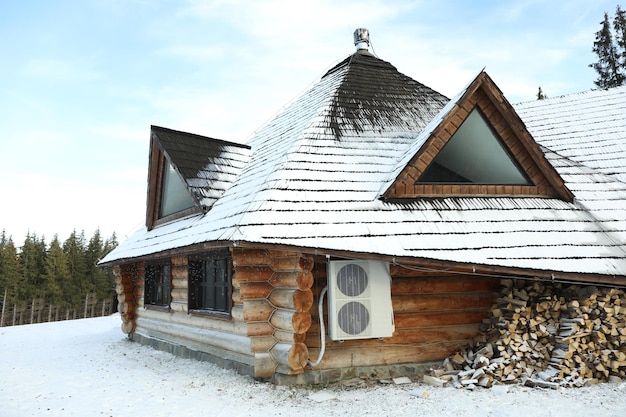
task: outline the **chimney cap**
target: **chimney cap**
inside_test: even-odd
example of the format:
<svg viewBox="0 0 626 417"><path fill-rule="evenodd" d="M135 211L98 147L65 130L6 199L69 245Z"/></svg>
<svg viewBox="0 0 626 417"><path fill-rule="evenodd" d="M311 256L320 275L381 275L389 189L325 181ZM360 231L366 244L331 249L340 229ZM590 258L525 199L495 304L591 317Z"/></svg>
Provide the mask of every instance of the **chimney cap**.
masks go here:
<svg viewBox="0 0 626 417"><path fill-rule="evenodd" d="M363 49L368 50L370 43L369 33L368 29L364 28L357 28L354 32L354 43L357 49L357 51Z"/></svg>

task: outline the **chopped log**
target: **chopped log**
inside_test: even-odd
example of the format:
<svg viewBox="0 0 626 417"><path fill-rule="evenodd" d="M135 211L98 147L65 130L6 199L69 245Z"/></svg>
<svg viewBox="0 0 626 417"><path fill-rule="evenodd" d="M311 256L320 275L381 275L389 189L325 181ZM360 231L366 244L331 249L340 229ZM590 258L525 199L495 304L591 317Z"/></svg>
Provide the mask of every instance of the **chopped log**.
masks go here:
<svg viewBox="0 0 626 417"><path fill-rule="evenodd" d="M233 289L231 297L233 303L238 304L242 303L243 301L241 297L241 294L239 289Z"/></svg>
<svg viewBox="0 0 626 417"><path fill-rule="evenodd" d="M241 283L246 282L266 281L269 280L274 272L270 267L265 265L261 266L247 266L244 265L240 266L236 266L233 273L232 280L235 285L236 282L238 287Z"/></svg>
<svg viewBox="0 0 626 417"><path fill-rule="evenodd" d="M251 322L247 324L247 335L252 337L261 336L269 336L273 334L275 330L273 326L268 322Z"/></svg>
<svg viewBox="0 0 626 417"><path fill-rule="evenodd" d="M185 313L185 315L188 311L188 305L186 301L182 302L172 301L170 303L170 310L173 312Z"/></svg>
<svg viewBox="0 0 626 417"><path fill-rule="evenodd" d="M427 374L426 373L423 377L423 382L428 385L440 387L442 387L446 385L448 381L447 380L431 376Z"/></svg>
<svg viewBox="0 0 626 417"><path fill-rule="evenodd" d="M540 379L537 379L527 378L524 383L525 386L534 387L557 389L559 388L559 384L554 382L545 381Z"/></svg>
<svg viewBox="0 0 626 417"><path fill-rule="evenodd" d="M270 293L274 290L274 286L265 281L261 282L242 282L240 286L240 295L243 300L252 299L266 299Z"/></svg>
<svg viewBox="0 0 626 417"><path fill-rule="evenodd" d="M460 386L488 385L490 380L504 383L520 379L530 386L553 388L561 386L582 386L588 381L605 380L626 375L626 352L623 348L626 322L622 305L626 304L626 292L616 288L606 288L567 286L557 283L532 282L517 280L507 280L491 311L491 316L483 322L488 326L474 340L474 348L467 348L445 360L442 369L455 368ZM492 357L486 354L490 349L493 353Z"/></svg>
<svg viewBox="0 0 626 417"><path fill-rule="evenodd" d="M278 271L273 273L268 280L274 287L297 288L302 290L306 290L311 288L314 282L313 275L310 271Z"/></svg>
<svg viewBox="0 0 626 417"><path fill-rule="evenodd" d="M301 343L296 344L278 343L271 348L270 352L275 361L279 364L289 367L289 369L298 371L303 369L307 365L308 357L308 351L307 346Z"/></svg>
<svg viewBox="0 0 626 417"><path fill-rule="evenodd" d="M119 304L126 303L133 303L135 298L135 295L133 292L118 294L117 299L117 300Z"/></svg>
<svg viewBox="0 0 626 417"><path fill-rule="evenodd" d="M232 258L233 264L236 270L239 266L264 266L269 264L273 256L270 252L264 249L249 249L235 248L232 252Z"/></svg>
<svg viewBox="0 0 626 417"><path fill-rule="evenodd" d="M136 327L136 323L133 321L122 321L121 328L122 332L125 334L129 334L135 331Z"/></svg>
<svg viewBox="0 0 626 417"><path fill-rule="evenodd" d="M276 342L273 336L269 335L265 335L261 336L255 336L250 338L250 347L252 352L267 352L273 347Z"/></svg>
<svg viewBox="0 0 626 417"><path fill-rule="evenodd" d="M294 310L300 312L309 311L313 304L313 295L310 290L284 289L274 289L269 295L268 300L277 307Z"/></svg>
<svg viewBox="0 0 626 417"><path fill-rule="evenodd" d="M172 288L171 291L171 295L172 301L177 302L182 302L187 303L188 297L188 289L186 288Z"/></svg>
<svg viewBox="0 0 626 417"><path fill-rule="evenodd" d="M243 303L241 304L234 304L231 309L231 316L233 320L234 321L243 322L244 320L244 310Z"/></svg>
<svg viewBox="0 0 626 417"><path fill-rule="evenodd" d="M277 256L272 259L270 263L270 267L275 271L311 271L313 267L313 259L310 255L306 255L294 253L288 256Z"/></svg>
<svg viewBox="0 0 626 417"><path fill-rule="evenodd" d="M289 310L277 309L269 321L275 328L294 332L295 333L306 333L311 325L311 315L307 312L297 312Z"/></svg>
<svg viewBox="0 0 626 417"><path fill-rule="evenodd" d="M279 329L275 329L273 335L276 341L280 342L293 344L294 343L305 343L307 335L306 333L296 333L292 331L285 330Z"/></svg>
<svg viewBox="0 0 626 417"><path fill-rule="evenodd" d="M273 359L269 352L254 352L254 377L261 379L271 378L274 374L278 365Z"/></svg>
<svg viewBox="0 0 626 417"><path fill-rule="evenodd" d="M253 321L266 321L270 318L274 311L274 307L265 299L256 299L252 300L243 300L243 320L248 322Z"/></svg>

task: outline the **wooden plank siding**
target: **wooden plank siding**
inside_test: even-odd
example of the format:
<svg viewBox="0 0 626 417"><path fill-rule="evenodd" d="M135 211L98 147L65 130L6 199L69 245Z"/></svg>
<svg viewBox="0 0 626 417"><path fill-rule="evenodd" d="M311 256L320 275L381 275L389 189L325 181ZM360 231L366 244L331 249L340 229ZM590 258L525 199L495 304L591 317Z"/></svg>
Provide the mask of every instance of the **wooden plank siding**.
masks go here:
<svg viewBox="0 0 626 417"><path fill-rule="evenodd" d="M391 289L395 323L395 332L391 338L381 339L348 340L341 342L326 339L326 350L323 359L317 369L322 370L336 368L417 363L443 359L460 348L468 345L478 333L481 322L487 316L496 297L500 279L472 277L463 274L422 272L391 265L392 283ZM311 309L312 324L306 336L305 342L312 357L316 358L320 351L320 331L318 309L317 305L321 291L327 283L325 258L317 257L314 269L315 284L312 289L314 294L315 302ZM325 324L328 323L326 300L323 308Z"/></svg>

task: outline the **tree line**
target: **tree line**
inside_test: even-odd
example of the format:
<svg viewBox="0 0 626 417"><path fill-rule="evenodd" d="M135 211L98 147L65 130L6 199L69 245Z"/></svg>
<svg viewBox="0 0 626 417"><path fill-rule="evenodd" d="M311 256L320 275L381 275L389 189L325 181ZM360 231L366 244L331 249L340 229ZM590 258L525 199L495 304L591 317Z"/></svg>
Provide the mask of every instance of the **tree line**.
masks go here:
<svg viewBox="0 0 626 417"><path fill-rule="evenodd" d="M85 295L93 292L99 300L111 299L114 288L114 278L111 271L97 266L97 262L118 245L115 233L105 240L97 229L88 241L83 230L80 234L75 231L62 243L56 234L50 243L46 243L44 237L40 237L33 233L28 233L22 246L18 249L9 235L3 230L0 236L0 302L6 292L7 302L18 304L35 299L43 299L47 303L63 307L78 308L84 303Z"/></svg>

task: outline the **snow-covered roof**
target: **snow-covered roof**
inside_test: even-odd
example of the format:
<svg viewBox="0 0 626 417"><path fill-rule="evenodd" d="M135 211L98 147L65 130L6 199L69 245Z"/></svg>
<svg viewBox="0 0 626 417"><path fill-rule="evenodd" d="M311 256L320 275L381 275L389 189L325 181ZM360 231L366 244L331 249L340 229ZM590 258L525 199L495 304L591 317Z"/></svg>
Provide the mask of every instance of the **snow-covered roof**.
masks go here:
<svg viewBox="0 0 626 417"><path fill-rule="evenodd" d="M101 263L117 263L165 251L207 242L238 242L279 245L333 251L360 253L571 273L626 275L626 183L565 156L544 147L545 159L553 166L574 196L573 202L552 198L528 197L453 197L408 199L401 201L383 201L380 192L397 171L400 162L407 159L407 151L449 100L444 96L401 74L391 65L366 53L356 53L329 71L321 80L251 138L252 155L240 174L207 213L186 218L151 229L138 231L103 259ZM584 124L590 131L598 126Z"/></svg>
<svg viewBox="0 0 626 417"><path fill-rule="evenodd" d="M239 144L174 130L156 126L151 126L151 136L161 150L171 162L175 169L179 173L197 202L206 210L212 206L223 194L237 177L249 158L251 152L249 146Z"/></svg>
<svg viewBox="0 0 626 417"><path fill-rule="evenodd" d="M525 102L514 105L516 110L537 142L560 154L606 174L614 176L618 180L626 182L626 85L606 90L592 90L569 95Z"/></svg>

